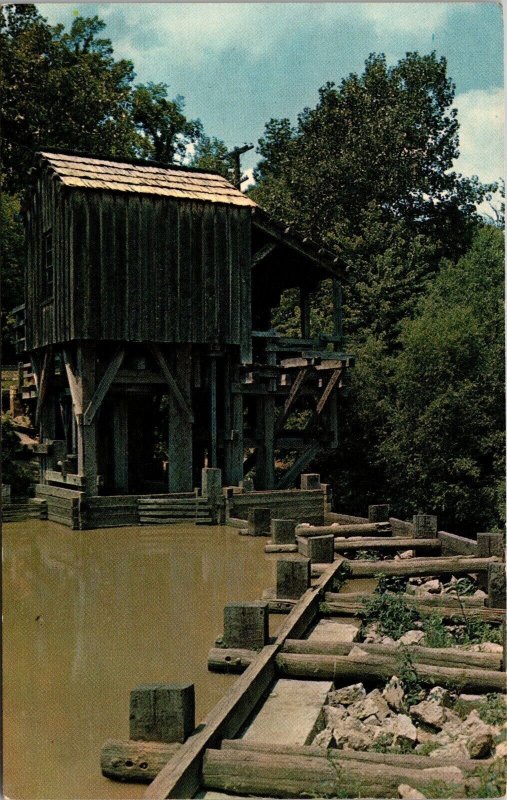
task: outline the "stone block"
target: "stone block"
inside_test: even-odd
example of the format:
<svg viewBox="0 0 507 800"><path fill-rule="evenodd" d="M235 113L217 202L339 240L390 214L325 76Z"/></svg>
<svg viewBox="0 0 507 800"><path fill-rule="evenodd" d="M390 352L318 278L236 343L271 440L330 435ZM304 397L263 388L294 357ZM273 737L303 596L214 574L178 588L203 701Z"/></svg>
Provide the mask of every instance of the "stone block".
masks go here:
<svg viewBox="0 0 507 800"><path fill-rule="evenodd" d="M267 507L266 508L262 507L262 508L257 507L248 509L248 528L250 535L263 536L270 536L271 516L271 509Z"/></svg>
<svg viewBox="0 0 507 800"><path fill-rule="evenodd" d="M501 533L487 532L477 533L477 557L486 557L495 556L505 560L505 549L504 538Z"/></svg>
<svg viewBox="0 0 507 800"><path fill-rule="evenodd" d="M506 604L506 599L505 595L506 591L506 586L505 563L491 563L488 568L488 606L492 608L505 608Z"/></svg>
<svg viewBox="0 0 507 800"><path fill-rule="evenodd" d="M414 532L415 538L433 538L437 536L437 517L433 515L426 515L421 514L413 516Z"/></svg>
<svg viewBox="0 0 507 800"><path fill-rule="evenodd" d="M368 522L389 522L389 504L381 504L379 505L372 505L368 506Z"/></svg>
<svg viewBox="0 0 507 800"><path fill-rule="evenodd" d="M297 536L298 548L299 552L310 559L314 563L332 563L334 560L334 534L315 536L308 537L302 536Z"/></svg>
<svg viewBox="0 0 507 800"><path fill-rule="evenodd" d="M306 473L301 475L301 479L300 488L303 490L316 490L321 489L320 474L314 473Z"/></svg>

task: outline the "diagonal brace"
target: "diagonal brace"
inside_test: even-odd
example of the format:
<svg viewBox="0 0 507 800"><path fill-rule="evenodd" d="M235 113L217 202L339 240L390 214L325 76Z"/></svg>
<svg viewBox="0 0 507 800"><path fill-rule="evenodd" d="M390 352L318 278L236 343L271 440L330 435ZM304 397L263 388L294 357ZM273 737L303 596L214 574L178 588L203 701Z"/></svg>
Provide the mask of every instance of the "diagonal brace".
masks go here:
<svg viewBox="0 0 507 800"><path fill-rule="evenodd" d="M123 360L125 352L123 348L119 349L109 364L92 398L84 412L83 421L86 426L92 423L96 413L100 407L110 387L114 380Z"/></svg>
<svg viewBox="0 0 507 800"><path fill-rule="evenodd" d="M176 400L188 422L193 423L194 421L194 417L190 406L180 389L168 366L163 354L158 346L151 343L150 348L157 362L164 377Z"/></svg>

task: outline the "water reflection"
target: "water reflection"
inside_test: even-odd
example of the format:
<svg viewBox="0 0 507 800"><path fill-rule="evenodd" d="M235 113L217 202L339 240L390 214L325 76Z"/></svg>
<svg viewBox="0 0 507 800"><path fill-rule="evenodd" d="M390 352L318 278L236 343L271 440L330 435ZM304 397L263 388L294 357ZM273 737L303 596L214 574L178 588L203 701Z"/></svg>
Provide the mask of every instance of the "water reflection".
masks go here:
<svg viewBox="0 0 507 800"><path fill-rule="evenodd" d="M4 620L3 707L4 729L4 793L10 798L68 800L91 798L134 798L143 796L143 787L109 782L99 774L99 750L105 738L128 738L128 692L138 683L187 680L196 682L196 719L202 719L235 678L206 672L207 651L222 629L223 607L227 601L259 599L263 588L274 584L273 561L263 556L264 538L239 537L236 530L185 525L73 532L52 523L33 521L4 525Z"/></svg>

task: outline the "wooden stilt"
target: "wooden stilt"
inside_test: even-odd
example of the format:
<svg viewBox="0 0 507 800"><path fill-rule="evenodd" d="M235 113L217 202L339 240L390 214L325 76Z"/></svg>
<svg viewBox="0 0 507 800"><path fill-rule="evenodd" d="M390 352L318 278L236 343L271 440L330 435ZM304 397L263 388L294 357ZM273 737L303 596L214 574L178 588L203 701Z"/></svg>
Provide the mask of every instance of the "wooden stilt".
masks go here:
<svg viewBox="0 0 507 800"><path fill-rule="evenodd" d="M78 473L84 477L84 491L89 495L97 495L97 466L96 443L96 421L94 417L86 425L83 412L76 417L78 428ZM82 343L78 345L77 358L77 366L81 387L82 409L86 408L94 396L96 376L96 360L95 345L91 343Z"/></svg>
<svg viewBox="0 0 507 800"><path fill-rule="evenodd" d="M168 487L170 492L187 492L193 489L193 472L192 465L193 417L191 409L191 390L192 360L191 345L178 345L174 347L173 362L174 384L178 387L178 392L170 391L169 400L168 463Z"/></svg>
<svg viewBox="0 0 507 800"><path fill-rule="evenodd" d="M114 481L115 489L123 492L127 492L129 488L128 459L128 410L126 396L118 397L113 408L113 450L114 472Z"/></svg>

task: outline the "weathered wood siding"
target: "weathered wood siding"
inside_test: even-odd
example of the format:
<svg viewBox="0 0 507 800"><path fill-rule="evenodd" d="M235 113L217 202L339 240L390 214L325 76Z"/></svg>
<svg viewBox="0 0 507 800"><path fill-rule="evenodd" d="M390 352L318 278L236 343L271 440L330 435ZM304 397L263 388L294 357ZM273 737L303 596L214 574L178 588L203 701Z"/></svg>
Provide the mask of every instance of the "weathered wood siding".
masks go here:
<svg viewBox="0 0 507 800"><path fill-rule="evenodd" d="M26 293L29 349L76 339L168 342L173 343L214 343L240 345L243 355L249 354L251 334L251 300L250 259L251 209L192 201L109 192L68 190L43 175L39 179L28 218L28 264ZM54 265L54 300L43 301L43 236L50 227L53 232Z"/></svg>
<svg viewBox="0 0 507 800"><path fill-rule="evenodd" d="M276 490L274 491L257 491L240 494L235 494L228 500L229 506L229 515L235 518L247 519L249 508L266 507L271 509L272 518L293 519L298 523L305 522L316 525L320 525L324 523L325 503L324 490Z"/></svg>

